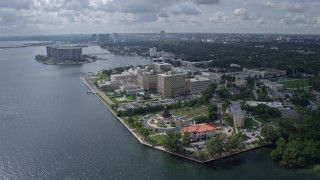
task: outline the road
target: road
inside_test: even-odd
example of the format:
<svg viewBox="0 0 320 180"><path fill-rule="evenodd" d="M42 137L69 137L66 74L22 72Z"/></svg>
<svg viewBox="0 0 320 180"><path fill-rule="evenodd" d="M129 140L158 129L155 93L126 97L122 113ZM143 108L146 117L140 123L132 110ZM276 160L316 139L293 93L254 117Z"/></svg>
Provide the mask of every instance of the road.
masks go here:
<svg viewBox="0 0 320 180"><path fill-rule="evenodd" d="M92 93L97 94L98 94L107 101L107 103L111 105L115 104L115 103L111 101L109 97L105 95L106 94L101 91L93 84L86 78L85 77L81 77L82 80L92 92Z"/></svg>

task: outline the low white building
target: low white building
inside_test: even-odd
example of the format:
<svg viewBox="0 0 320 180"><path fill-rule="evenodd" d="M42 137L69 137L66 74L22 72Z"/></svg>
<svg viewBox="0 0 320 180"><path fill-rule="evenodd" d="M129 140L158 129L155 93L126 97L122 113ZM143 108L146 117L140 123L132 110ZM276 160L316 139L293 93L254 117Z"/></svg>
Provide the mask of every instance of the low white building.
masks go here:
<svg viewBox="0 0 320 180"><path fill-rule="evenodd" d="M261 82L267 87L274 90L282 90L283 88L283 84L277 82L273 82L265 79L261 79L260 82Z"/></svg>
<svg viewBox="0 0 320 180"><path fill-rule="evenodd" d="M128 95L130 95L135 94L140 92L144 92L144 91L140 86L131 84L127 84L127 85L120 86L120 91L124 92Z"/></svg>
<svg viewBox="0 0 320 180"><path fill-rule="evenodd" d="M283 106L281 102L265 102L251 101L247 101L246 104L247 105L251 107L255 107L261 104L263 104L271 108L283 108Z"/></svg>
<svg viewBox="0 0 320 180"><path fill-rule="evenodd" d="M215 83L220 83L221 79L222 79L222 75L221 73L207 72L202 72L201 75L202 76L207 78L211 80L212 81L217 82Z"/></svg>
<svg viewBox="0 0 320 180"><path fill-rule="evenodd" d="M119 88L122 84L122 81L105 81L102 80L98 81L98 87L105 90L110 91L112 91Z"/></svg>

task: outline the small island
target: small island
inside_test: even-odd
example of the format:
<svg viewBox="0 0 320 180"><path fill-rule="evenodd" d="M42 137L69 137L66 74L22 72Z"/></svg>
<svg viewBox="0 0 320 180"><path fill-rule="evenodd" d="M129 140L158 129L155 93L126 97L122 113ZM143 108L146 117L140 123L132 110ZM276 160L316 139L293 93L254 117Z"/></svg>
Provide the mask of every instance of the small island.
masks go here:
<svg viewBox="0 0 320 180"><path fill-rule="evenodd" d="M82 49L81 47L69 46L64 46L54 45L52 46L48 46L46 47L47 55L36 55L35 58L38 62L45 64L52 65L59 65L63 64L68 65L83 64L93 62L97 60L96 56L87 55L83 55L82 53Z"/></svg>

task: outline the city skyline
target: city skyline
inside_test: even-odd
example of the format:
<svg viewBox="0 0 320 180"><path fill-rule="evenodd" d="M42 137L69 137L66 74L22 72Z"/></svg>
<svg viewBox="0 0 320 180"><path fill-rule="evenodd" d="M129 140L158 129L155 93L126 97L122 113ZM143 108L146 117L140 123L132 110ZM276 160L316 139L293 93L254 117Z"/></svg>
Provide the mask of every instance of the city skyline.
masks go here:
<svg viewBox="0 0 320 180"><path fill-rule="evenodd" d="M35 0L14 0L8 1L0 2L0 35L42 35L83 33L87 34L103 32L135 33L140 32L150 33L164 31L169 32L198 32L221 33L277 33L300 34L320 34L320 2L316 0L288 0L279 2L274 0L234 0L230 1L222 0L189 0L185 1L179 0L137 0L133 1L117 0L91 0L71 1L59 0L55 1Z"/></svg>

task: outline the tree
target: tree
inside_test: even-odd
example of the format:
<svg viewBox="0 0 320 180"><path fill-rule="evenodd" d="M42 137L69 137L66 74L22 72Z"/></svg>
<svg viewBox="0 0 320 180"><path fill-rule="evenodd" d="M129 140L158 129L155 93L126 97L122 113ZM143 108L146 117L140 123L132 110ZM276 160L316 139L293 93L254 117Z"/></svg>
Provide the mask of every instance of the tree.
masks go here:
<svg viewBox="0 0 320 180"><path fill-rule="evenodd" d="M271 158L275 160L281 159L283 154L286 147L286 143L284 139L278 139L275 144L276 144L276 148L271 152Z"/></svg>
<svg viewBox="0 0 320 180"><path fill-rule="evenodd" d="M218 109L216 105L209 105L208 108L208 119L212 121L218 118L217 109Z"/></svg>
<svg viewBox="0 0 320 180"><path fill-rule="evenodd" d="M245 146L244 141L243 134L239 134L241 133L237 134L233 134L226 139L225 146L226 150L230 150L243 149Z"/></svg>
<svg viewBox="0 0 320 180"><path fill-rule="evenodd" d="M182 146L184 146L184 147L188 145L189 144L190 134L188 132L184 132L186 133L183 133L182 138Z"/></svg>
<svg viewBox="0 0 320 180"><path fill-rule="evenodd" d="M223 135L219 134L218 133L215 137L211 137L207 142L206 146L206 150L207 150L209 154L213 156L213 155L217 154L221 155L224 150L225 152L224 143L223 141L225 137Z"/></svg>
<svg viewBox="0 0 320 180"><path fill-rule="evenodd" d="M275 127L273 126L272 126L267 125L262 127L261 134L265 139L268 143L275 144L278 139L279 139L280 135Z"/></svg>
<svg viewBox="0 0 320 180"><path fill-rule="evenodd" d="M134 123L134 119L130 116L128 119L128 123L133 124Z"/></svg>
<svg viewBox="0 0 320 180"><path fill-rule="evenodd" d="M196 125L197 124L203 123L210 122L210 118L209 120L208 117L201 115L199 116L197 116L192 119L195 121Z"/></svg>
<svg viewBox="0 0 320 180"><path fill-rule="evenodd" d="M175 132L171 131L167 133L167 137L164 139L163 146L168 150L174 152L181 152L182 148L182 144L180 140L181 136L181 133L177 132Z"/></svg>

